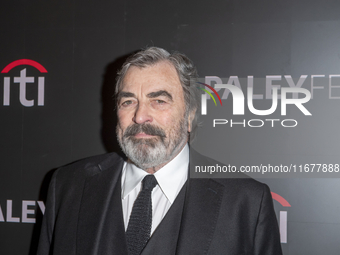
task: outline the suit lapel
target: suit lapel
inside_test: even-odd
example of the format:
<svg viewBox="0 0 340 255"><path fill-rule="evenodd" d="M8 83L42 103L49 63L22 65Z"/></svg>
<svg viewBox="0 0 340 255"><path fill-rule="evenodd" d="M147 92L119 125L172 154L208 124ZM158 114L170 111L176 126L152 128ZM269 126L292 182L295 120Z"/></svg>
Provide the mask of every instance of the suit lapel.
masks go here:
<svg viewBox="0 0 340 255"><path fill-rule="evenodd" d="M181 255L192 254L207 254L214 233L223 195L224 187L220 184L211 179L189 179L188 188L182 219L181 229L179 237L177 253L175 253Z"/></svg>
<svg viewBox="0 0 340 255"><path fill-rule="evenodd" d="M77 253L82 255L89 254L95 255L96 254L127 254L124 225L122 212L121 197L121 170L123 166L123 160L117 161L111 159L96 165L88 166L86 171L91 173L85 182L82 200L79 214L77 234Z"/></svg>

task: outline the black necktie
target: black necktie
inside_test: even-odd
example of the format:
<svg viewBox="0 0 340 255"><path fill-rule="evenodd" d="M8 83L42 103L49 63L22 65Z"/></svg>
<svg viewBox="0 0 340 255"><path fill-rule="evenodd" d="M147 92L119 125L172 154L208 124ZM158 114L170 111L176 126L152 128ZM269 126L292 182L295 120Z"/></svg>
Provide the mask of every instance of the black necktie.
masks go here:
<svg viewBox="0 0 340 255"><path fill-rule="evenodd" d="M152 204L151 193L153 189L157 185L157 181L154 175L146 175L142 181L142 189L134 203L130 217L126 234L127 243L129 252L129 255L139 255L143 249L147 242L150 237L152 222Z"/></svg>

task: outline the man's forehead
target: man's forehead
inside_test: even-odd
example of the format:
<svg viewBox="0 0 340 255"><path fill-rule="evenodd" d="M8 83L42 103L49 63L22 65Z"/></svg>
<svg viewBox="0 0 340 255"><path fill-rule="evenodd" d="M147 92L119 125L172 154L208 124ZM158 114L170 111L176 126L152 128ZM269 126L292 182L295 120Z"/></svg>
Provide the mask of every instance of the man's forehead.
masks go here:
<svg viewBox="0 0 340 255"><path fill-rule="evenodd" d="M170 90L176 89L182 86L181 85L177 72L175 68L172 64L167 61L163 61L155 64L144 67L133 66L129 67L125 76L122 82L122 86L121 90L132 89L138 88L142 86L146 88L155 89L154 87L158 87L158 89L166 87Z"/></svg>

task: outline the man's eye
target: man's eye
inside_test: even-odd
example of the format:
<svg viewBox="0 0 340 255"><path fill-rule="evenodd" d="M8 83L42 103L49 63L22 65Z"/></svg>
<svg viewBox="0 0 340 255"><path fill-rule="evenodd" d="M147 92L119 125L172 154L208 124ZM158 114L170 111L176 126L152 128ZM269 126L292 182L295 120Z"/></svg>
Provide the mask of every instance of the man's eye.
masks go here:
<svg viewBox="0 0 340 255"><path fill-rule="evenodd" d="M127 106L133 103L132 102L131 100L126 100L128 101L124 101L121 105L123 106Z"/></svg>
<svg viewBox="0 0 340 255"><path fill-rule="evenodd" d="M162 100L157 100L155 101L159 104L165 104L166 102Z"/></svg>

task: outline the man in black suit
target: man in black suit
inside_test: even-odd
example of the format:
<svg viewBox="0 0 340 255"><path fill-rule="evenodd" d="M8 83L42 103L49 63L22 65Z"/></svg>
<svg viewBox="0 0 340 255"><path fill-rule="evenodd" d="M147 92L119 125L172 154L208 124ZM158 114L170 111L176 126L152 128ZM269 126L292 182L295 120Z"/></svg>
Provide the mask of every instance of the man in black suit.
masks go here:
<svg viewBox="0 0 340 255"><path fill-rule="evenodd" d="M238 255L244 254L265 255L282 255L277 222L269 189L266 185L241 175L237 178L215 179L189 179L188 174L189 162L193 165L216 165L216 162L188 149L189 134L195 131L199 106L198 91L190 85L190 80L197 77L196 68L187 57L179 53L170 54L163 49L151 47L136 54L127 59L118 75L116 88L118 123L116 132L120 146L129 159L125 161L115 153L88 158L55 171L50 185L39 245L38 254L120 254L159 254L163 255L178 254L219 254Z"/></svg>

